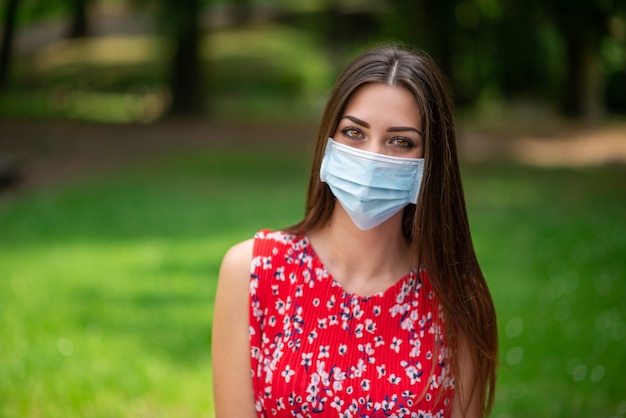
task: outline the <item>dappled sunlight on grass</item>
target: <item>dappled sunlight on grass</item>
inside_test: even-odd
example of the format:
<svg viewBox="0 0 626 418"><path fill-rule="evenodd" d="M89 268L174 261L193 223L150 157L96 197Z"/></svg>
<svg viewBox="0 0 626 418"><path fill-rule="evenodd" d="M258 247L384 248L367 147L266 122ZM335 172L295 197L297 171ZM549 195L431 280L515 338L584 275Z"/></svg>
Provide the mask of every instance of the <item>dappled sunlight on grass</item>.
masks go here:
<svg viewBox="0 0 626 418"><path fill-rule="evenodd" d="M242 29L226 30L215 33L205 39L205 57L218 62L222 61L227 62L231 61L240 66L239 71L245 70L248 65L247 71L271 74L277 78L283 78L286 82L291 81L297 89L292 91L300 96L319 95L329 90L335 75L328 59L324 59L325 52L305 33L296 29L281 26L273 24L266 24L261 26ZM253 74L249 74L249 81L256 78Z"/></svg>
<svg viewBox="0 0 626 418"><path fill-rule="evenodd" d="M112 36L81 39L66 39L60 40L38 51L33 62L36 71L50 71L57 67L72 65L77 66L105 66L128 65L144 65L148 63L162 61L166 58L162 52L164 39L151 35L134 35L132 36Z"/></svg>
<svg viewBox="0 0 626 418"><path fill-rule="evenodd" d="M118 123L151 122L162 116L170 105L169 92L163 81L157 84L153 76L145 76L147 68L163 66L167 59L161 38L153 36L136 36L114 36L79 39L64 39L54 42L38 51L24 65L22 76L27 84L44 85L36 90L30 89L25 92L14 90L9 92L13 97L1 102L0 107L3 113L29 114L60 116L70 119ZM39 105L32 106L33 100L39 101Z"/></svg>
<svg viewBox="0 0 626 418"><path fill-rule="evenodd" d="M47 98L48 107L51 112L62 115L70 119L90 120L95 122L128 123L139 122L146 123L153 122L164 114L169 104L168 96L166 91L151 90L143 92L109 93L90 91L65 89L61 88L51 91Z"/></svg>
<svg viewBox="0 0 626 418"><path fill-rule="evenodd" d="M111 36L58 40L16 63L16 86L23 85L0 97L0 114L10 115L53 116L70 119L117 123L150 122L162 117L171 105L168 74L172 54L164 38L147 35ZM298 30L274 24L258 24L250 27L215 31L203 36L200 47L201 63L200 71L207 76L203 86L208 106L214 117L288 121L294 119L311 121L311 113L320 114L322 98L327 92L335 74L318 41Z"/></svg>

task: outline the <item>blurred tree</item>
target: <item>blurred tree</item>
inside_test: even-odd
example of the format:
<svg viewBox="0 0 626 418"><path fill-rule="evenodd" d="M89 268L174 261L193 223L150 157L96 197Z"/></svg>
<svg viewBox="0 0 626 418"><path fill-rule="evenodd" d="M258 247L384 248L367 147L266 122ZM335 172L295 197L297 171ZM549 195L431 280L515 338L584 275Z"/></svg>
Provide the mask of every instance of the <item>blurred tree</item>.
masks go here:
<svg viewBox="0 0 626 418"><path fill-rule="evenodd" d="M199 53L200 39L199 14L200 8L199 0L163 0L165 15L170 23L167 28L173 52L170 69L169 80L172 97L170 112L177 115L185 115L199 113L203 110L203 101L200 72L200 57Z"/></svg>
<svg viewBox="0 0 626 418"><path fill-rule="evenodd" d="M346 53L352 54L355 48L361 49L365 45L375 42L379 37L382 27L382 23L379 14L386 6L379 2L375 1L366 2L364 1L362 5L342 6L341 1L333 0L329 1L327 0L323 18L326 22L326 33L327 44L329 48L337 47L345 49L341 54L340 69L344 67L346 59Z"/></svg>
<svg viewBox="0 0 626 418"><path fill-rule="evenodd" d="M173 115L189 115L201 113L204 108L204 103L200 65L200 47L201 33L199 20L201 8L201 0L134 0L137 5L146 7L151 10L156 10L155 17L161 32L165 37L168 53L171 57L167 75L171 96L171 102L169 113Z"/></svg>
<svg viewBox="0 0 626 418"><path fill-rule="evenodd" d="M231 8L231 12L234 18L236 24L241 24L245 23L249 20L252 15L252 0L232 0Z"/></svg>
<svg viewBox="0 0 626 418"><path fill-rule="evenodd" d="M7 0L5 10L2 42L0 46L0 90L4 89L7 85L8 81L8 74L12 53L13 41L16 24L18 7L19 0Z"/></svg>
<svg viewBox="0 0 626 418"><path fill-rule="evenodd" d="M614 13L613 2L601 0L551 0L545 3L545 9L550 18L554 23L562 38L566 61L561 103L562 109L567 115L592 119L599 119L604 112L603 79L600 51L602 39L610 34L608 24L610 16Z"/></svg>
<svg viewBox="0 0 626 418"><path fill-rule="evenodd" d="M556 52L549 48L551 41L550 36L554 33L541 12L542 3L530 0L511 0L499 2L492 0L488 2L483 0L480 4L484 5L488 3L492 4L492 11L487 11L485 5L481 10L487 22L486 27L483 31L481 43L482 47L490 46L488 59L492 63L490 73L494 83L499 89L503 97L508 100L519 98L534 100L538 99L543 100L553 97L558 90L554 85L558 81L558 77L554 74L553 62L557 57L550 56Z"/></svg>
<svg viewBox="0 0 626 418"><path fill-rule="evenodd" d="M91 0L70 0L71 11L70 22L68 33L68 38L78 38L87 36L89 33L88 7Z"/></svg>
<svg viewBox="0 0 626 418"><path fill-rule="evenodd" d="M387 27L388 36L421 48L433 57L448 77L454 91L456 103L462 105L472 105L479 97L484 87L486 76L484 56L488 55L488 51L481 49L481 17L478 9L472 0L442 0L438 1L420 0L409 1L399 0L391 0L392 11L388 18Z"/></svg>
<svg viewBox="0 0 626 418"><path fill-rule="evenodd" d="M400 0L391 0L392 10L387 23L388 34L392 37L425 50L435 59L446 74L452 74L453 49L453 40L458 30L458 25L455 18L455 10L458 0L443 0L439 1L419 0L410 1Z"/></svg>
<svg viewBox="0 0 626 418"><path fill-rule="evenodd" d="M381 20L379 15L381 8L385 7L384 0L363 1L358 4L340 0L321 0L316 3L318 7L310 10L291 10L287 9L280 12L274 20L281 24L285 24L312 35L320 45L323 45L328 60L335 73L339 73L346 64L346 61L352 58L355 49L361 49L366 45L380 39Z"/></svg>
<svg viewBox="0 0 626 418"><path fill-rule="evenodd" d="M325 47L329 60L336 73L344 64L344 55L345 39L342 38L342 33L341 29L347 25L352 31L356 27L348 24L342 19L339 7L340 0L324 0L323 5L324 8L319 16L318 24L321 29L322 41Z"/></svg>
<svg viewBox="0 0 626 418"><path fill-rule="evenodd" d="M626 3L622 2L616 13L610 18L610 36L603 41L602 49L603 63L603 69L606 76L605 85L606 102L608 107L612 110L626 114Z"/></svg>
<svg viewBox="0 0 626 418"><path fill-rule="evenodd" d="M386 35L422 48L434 57L450 79L458 105L472 105L487 89L498 92L505 100L519 97L544 100L559 95L561 112L571 116L592 119L600 118L604 112L604 75L602 65L602 53L603 43L609 35L609 20L626 9L626 2L615 0L442 0L438 1L420 0L388 0L393 9L387 16Z"/></svg>

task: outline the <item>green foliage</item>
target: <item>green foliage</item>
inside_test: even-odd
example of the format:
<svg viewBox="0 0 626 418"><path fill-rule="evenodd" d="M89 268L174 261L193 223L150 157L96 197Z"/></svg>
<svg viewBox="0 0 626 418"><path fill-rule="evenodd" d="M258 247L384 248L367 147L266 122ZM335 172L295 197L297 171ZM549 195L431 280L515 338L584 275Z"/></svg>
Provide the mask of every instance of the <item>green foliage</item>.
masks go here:
<svg viewBox="0 0 626 418"><path fill-rule="evenodd" d="M167 56L163 38L155 36L111 36L111 37L68 40L54 44L16 63L15 87L0 96L0 115L10 116L53 117L115 122L151 121L163 114L169 103L166 68ZM323 59L325 53L312 35L283 25L265 24L247 28L225 29L203 37L201 47L201 69L204 80L202 93L215 117L229 119L244 117L248 120L270 120L283 122L293 118L310 122L320 98L326 94L332 83L333 69L328 60Z"/></svg>
<svg viewBox="0 0 626 418"><path fill-rule="evenodd" d="M211 91L219 96L261 96L266 97L291 95L299 98L316 97L326 92L332 84L332 69L327 61L323 59L325 53L310 35L286 26L268 24L260 27L226 30L214 34L206 39L205 56L211 60L213 80Z"/></svg>
<svg viewBox="0 0 626 418"><path fill-rule="evenodd" d="M203 153L176 155L104 176L87 178L65 186L13 196L0 205L0 342L0 417L121 417L212 416L210 352L211 311L220 259L228 247L264 227L277 228L296 222L302 214L308 166L304 146L288 151L250 146L251 141L231 142ZM626 409L622 388L626 334L625 272L626 226L622 220L626 194L624 166L580 169L535 169L513 166L463 166L470 219L476 248L496 303L501 343L501 366L494 417L578 417L623 415Z"/></svg>
<svg viewBox="0 0 626 418"><path fill-rule="evenodd" d="M19 5L18 23L22 26L26 26L33 23L60 17L67 13L69 2L44 0L35 0L25 1L23 0L19 2Z"/></svg>
<svg viewBox="0 0 626 418"><path fill-rule="evenodd" d="M497 90L504 103L519 98L558 104L559 100L575 102L584 99L588 91L595 92L603 87L595 86L595 78L626 69L626 11L621 1L573 1L563 0L541 1L449 0L436 2L425 0L406 1L400 0L388 0L393 8L384 16L385 26L382 37L393 37L424 49L436 59L450 79L457 103L463 106L473 106L486 92ZM612 95L610 100L604 100L604 91L597 91L600 105L610 105L610 110L619 111L625 107L618 94L612 94L615 89L622 89L618 77L609 76L605 82L610 86L605 90ZM596 69L595 64L601 68L598 74L590 75ZM566 107L570 107L572 103L560 103Z"/></svg>
<svg viewBox="0 0 626 418"><path fill-rule="evenodd" d="M70 41L56 39L27 55L16 54L12 66L10 98L0 94L0 115L45 116L124 122L153 120L173 106L172 62L184 64L192 58L176 58L176 36L180 38L195 16L203 25L198 89L201 93L197 105L221 116L237 99L242 108L261 112L258 119L269 120L258 103L265 99L292 98L294 102L312 102L329 89L337 72L355 52L380 41L397 40L423 48L437 60L450 79L458 107L472 107L487 98L498 100L501 106L520 100L551 104L575 112L585 112L590 104L607 105L609 111L622 112L626 107L623 81L626 70L626 11L619 1L528 1L465 0L427 1L378 0L330 2L323 0L291 2L285 0L237 1L251 20L234 21L228 12L236 4L225 0L196 0L198 9L187 10L174 0L98 0L90 4L136 17L141 22L147 15L155 25L142 34L108 33L109 36ZM72 111L84 106L82 97L62 108L52 106L41 108L39 98L52 103L59 90L102 93L131 95L141 101L146 92L159 95L156 111L136 118L133 106L119 106L120 112L98 111L93 103L89 112ZM20 1L20 37L37 36L37 25L68 26L72 10L71 1ZM99 12L91 22L94 27L104 14ZM180 76L179 81L195 78ZM99 96L95 94L92 101L99 102ZM26 104L34 96L33 106Z"/></svg>

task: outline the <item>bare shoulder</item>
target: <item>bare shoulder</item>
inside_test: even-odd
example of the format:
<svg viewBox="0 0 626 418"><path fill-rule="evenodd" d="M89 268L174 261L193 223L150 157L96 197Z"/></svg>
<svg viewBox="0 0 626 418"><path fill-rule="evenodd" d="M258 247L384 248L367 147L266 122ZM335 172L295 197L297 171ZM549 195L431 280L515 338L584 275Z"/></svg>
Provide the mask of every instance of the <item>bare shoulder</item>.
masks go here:
<svg viewBox="0 0 626 418"><path fill-rule="evenodd" d="M213 367L213 382L216 417L255 417L254 398L252 382L250 375L249 323L248 318L248 293L254 240L250 239L235 245L226 252L220 269L214 308L213 321L212 353Z"/></svg>
<svg viewBox="0 0 626 418"><path fill-rule="evenodd" d="M228 249L222 260L219 272L217 291L217 303L225 299L232 303L235 300L243 298L247 293L248 284L250 279L250 271L253 249L253 238L237 244Z"/></svg>
<svg viewBox="0 0 626 418"><path fill-rule="evenodd" d="M226 253L222 261L220 272L220 277L225 273L230 277L233 273L237 276L248 276L250 272L250 264L252 259L254 240L250 239L232 246Z"/></svg>
<svg viewBox="0 0 626 418"><path fill-rule="evenodd" d="M247 302L254 240L250 239L237 244L231 247L224 256L220 267L215 304L215 314L216 318L237 316L243 316Z"/></svg>

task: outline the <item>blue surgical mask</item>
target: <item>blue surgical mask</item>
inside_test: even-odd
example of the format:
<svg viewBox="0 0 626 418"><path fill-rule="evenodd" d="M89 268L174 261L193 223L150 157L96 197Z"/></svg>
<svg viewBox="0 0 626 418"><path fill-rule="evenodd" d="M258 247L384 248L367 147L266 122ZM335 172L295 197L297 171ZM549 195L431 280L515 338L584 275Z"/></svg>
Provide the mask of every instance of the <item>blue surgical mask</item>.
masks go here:
<svg viewBox="0 0 626 418"><path fill-rule="evenodd" d="M367 230L375 227L388 219L410 203L416 203L422 180L424 163L424 159L395 157L361 150L339 143L329 137L320 169L320 181L327 183L334 195L358 228L362 230Z"/></svg>

